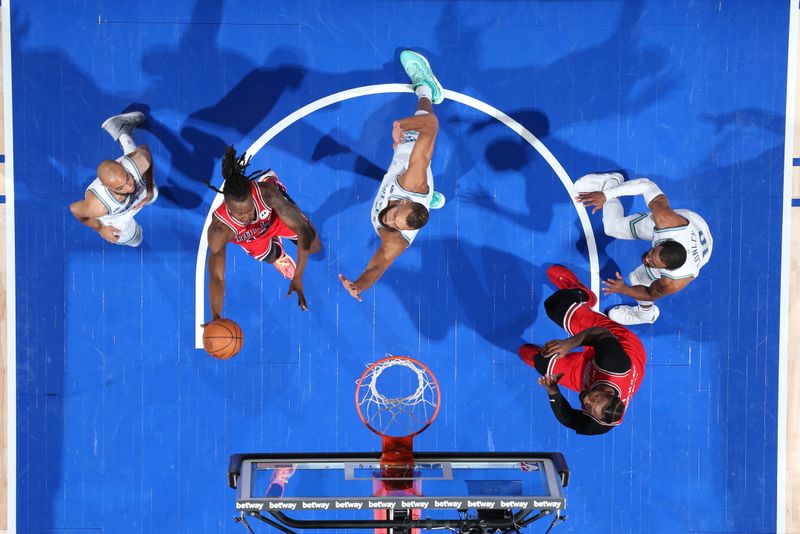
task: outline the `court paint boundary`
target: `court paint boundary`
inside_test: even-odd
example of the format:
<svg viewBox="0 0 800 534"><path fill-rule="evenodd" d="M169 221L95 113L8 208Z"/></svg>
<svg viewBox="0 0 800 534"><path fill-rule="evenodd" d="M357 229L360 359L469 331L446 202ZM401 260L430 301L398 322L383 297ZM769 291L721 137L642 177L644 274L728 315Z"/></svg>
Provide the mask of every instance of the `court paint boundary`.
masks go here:
<svg viewBox="0 0 800 534"><path fill-rule="evenodd" d="M776 532L786 532L786 504L787 467L788 383L788 340L790 267L792 211L795 103L797 86L796 79L797 73L798 21L799 9L795 0L789 0L790 12L788 47L784 169L782 230L780 294L778 414L777 464L776 481L777 485L776 504Z"/></svg>
<svg viewBox="0 0 800 534"><path fill-rule="evenodd" d="M590 262L591 289L599 296L599 264L594 234L585 208L574 200L575 196L572 181L564 168L539 139L518 122L503 112L492 106L474 98L454 91L444 90L445 98L460 103L489 115L504 124L531 145L547 162L562 182L577 212L586 239ZM293 112L266 131L247 149L246 154L252 156L259 152L263 147L277 135L295 122L312 113L330 105L361 96L390 93L414 93L410 85L393 83L365 86L349 89L323 97ZM211 222L212 213L223 201L222 195L217 193L206 216L199 242L196 264L195 285L195 348L203 349L201 324L205 323L205 260L208 246L205 237Z"/></svg>
<svg viewBox="0 0 800 534"><path fill-rule="evenodd" d="M16 325L15 249L14 186L13 173L14 167L12 85L11 64L11 28L10 1L3 1L2 7L3 26L2 30L3 48L3 86L5 149L6 230L6 301L7 321L6 325L7 345L6 394L7 421L6 438L7 460L7 523L8 533L16 533L16 506L17 500L16 473L16 417L17 413L16 396Z"/></svg>

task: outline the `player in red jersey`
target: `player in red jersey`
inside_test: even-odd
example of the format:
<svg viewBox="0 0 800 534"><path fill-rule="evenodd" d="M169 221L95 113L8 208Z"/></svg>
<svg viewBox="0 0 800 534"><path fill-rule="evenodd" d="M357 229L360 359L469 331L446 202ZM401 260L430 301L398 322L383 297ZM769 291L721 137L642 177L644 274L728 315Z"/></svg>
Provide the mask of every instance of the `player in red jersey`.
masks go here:
<svg viewBox="0 0 800 534"><path fill-rule="evenodd" d="M545 308L549 317L567 331L572 337L546 342L543 347L527 344L520 347L519 354L522 360L542 374L537 382L547 390L552 410L559 421L580 434L594 435L607 432L620 423L632 396L640 386L645 372L646 354L640 339L626 328L590 308L597 302L597 297L568 269L558 264L547 269L548 278L559 289L545 301ZM558 388L558 383L578 393L583 410L573 410ZM580 352L569 352L581 346L585 348Z"/></svg>
<svg viewBox="0 0 800 534"><path fill-rule="evenodd" d="M247 253L257 260L273 264L284 277L291 280L288 294L297 293L299 307L304 311L308 309L303 289L302 279L309 253L317 253L321 247L320 239L313 226L287 194L286 190L272 171L258 171L245 175L250 160L244 155L238 157L232 145L226 149L222 164L222 173L225 180L223 190L210 187L224 195L225 201L214 212L207 236L210 253L208 260L209 282L209 300L213 320L220 319L224 295L224 284L226 245L232 242L244 248ZM298 259L296 263L284 250L282 237L297 243Z"/></svg>

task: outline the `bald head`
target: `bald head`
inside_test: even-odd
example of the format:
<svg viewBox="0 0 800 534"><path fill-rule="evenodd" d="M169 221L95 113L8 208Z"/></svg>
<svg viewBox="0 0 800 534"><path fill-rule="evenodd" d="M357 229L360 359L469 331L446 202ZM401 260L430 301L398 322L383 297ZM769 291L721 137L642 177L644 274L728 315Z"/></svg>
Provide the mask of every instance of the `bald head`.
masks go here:
<svg viewBox="0 0 800 534"><path fill-rule="evenodd" d="M97 175L103 185L110 191L119 195L127 195L135 192L135 183L132 177L119 162L111 160L104 160L98 166L97 171Z"/></svg>

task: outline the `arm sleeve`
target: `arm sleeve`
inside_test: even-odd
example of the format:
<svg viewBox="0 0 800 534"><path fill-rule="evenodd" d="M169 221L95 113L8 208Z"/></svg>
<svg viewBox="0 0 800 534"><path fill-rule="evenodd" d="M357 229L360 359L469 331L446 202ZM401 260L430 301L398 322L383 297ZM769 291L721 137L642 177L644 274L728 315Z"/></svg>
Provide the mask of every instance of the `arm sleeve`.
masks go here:
<svg viewBox="0 0 800 534"><path fill-rule="evenodd" d="M575 430L577 434L590 435L602 434L611 430L612 426L601 425L580 411L573 409L560 392L548 396L552 411L561 424Z"/></svg>
<svg viewBox="0 0 800 534"><path fill-rule="evenodd" d="M632 365L631 360L616 337L612 335L605 335L595 341L592 346L594 347L595 351L594 361L596 366L605 371L615 373L625 373L631 369Z"/></svg>
<svg viewBox="0 0 800 534"><path fill-rule="evenodd" d="M607 199L617 198L621 196L629 196L642 195L645 201L648 206L653 199L663 194L663 193L657 185L647 178L639 178L641 179L631 180L610 188L603 191Z"/></svg>

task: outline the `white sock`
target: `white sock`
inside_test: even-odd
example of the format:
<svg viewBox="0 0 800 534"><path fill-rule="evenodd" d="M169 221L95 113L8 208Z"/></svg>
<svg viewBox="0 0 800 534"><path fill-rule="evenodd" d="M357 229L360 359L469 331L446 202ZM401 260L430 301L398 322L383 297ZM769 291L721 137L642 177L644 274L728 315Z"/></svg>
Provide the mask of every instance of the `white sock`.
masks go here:
<svg viewBox="0 0 800 534"><path fill-rule="evenodd" d="M653 302L649 302L637 301L640 314L643 316L648 317L654 314Z"/></svg>
<svg viewBox="0 0 800 534"><path fill-rule="evenodd" d="M128 133L122 133L119 138L118 141L122 148L124 155L128 155L136 150L136 145L133 140L132 136Z"/></svg>
<svg viewBox="0 0 800 534"><path fill-rule="evenodd" d="M432 91L430 87L425 83L423 83L415 88L415 93L419 98L423 98L432 99Z"/></svg>

